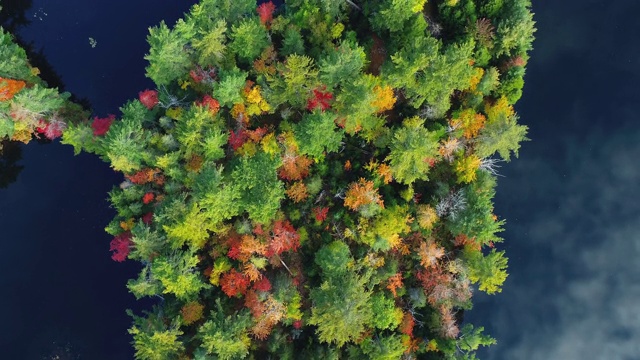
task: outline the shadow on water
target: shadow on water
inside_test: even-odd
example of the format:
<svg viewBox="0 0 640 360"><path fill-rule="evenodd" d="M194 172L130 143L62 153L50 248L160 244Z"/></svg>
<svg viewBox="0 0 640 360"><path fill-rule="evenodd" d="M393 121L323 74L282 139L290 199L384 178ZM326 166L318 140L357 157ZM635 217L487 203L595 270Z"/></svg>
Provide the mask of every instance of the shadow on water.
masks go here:
<svg viewBox="0 0 640 360"><path fill-rule="evenodd" d="M0 142L0 188L7 188L12 183L16 181L18 176L24 167L24 166L17 164L22 158L22 151L20 143L5 140L5 141Z"/></svg>
<svg viewBox="0 0 640 360"><path fill-rule="evenodd" d="M32 0L2 0L0 3L0 24L3 28L14 36L14 41L26 51L30 64L40 70L40 78L45 81L48 86L57 88L61 92L66 89L59 74L57 73L44 54L43 49L36 49L34 44L23 41L18 34L18 30L22 27L28 26L31 22L26 13L32 6ZM22 159L22 149L20 143L5 140L0 143L0 189L6 188L16 181L24 166L17 163ZM91 109L91 102L86 98L78 98L72 94L70 100L80 105L85 109ZM31 141L36 141L41 144L50 143L51 141L44 138L35 138Z"/></svg>
<svg viewBox="0 0 640 360"><path fill-rule="evenodd" d="M4 29L14 34L18 28L29 24L30 20L26 16L26 12L32 5L32 0L2 0L0 3L1 10L0 11L0 22Z"/></svg>

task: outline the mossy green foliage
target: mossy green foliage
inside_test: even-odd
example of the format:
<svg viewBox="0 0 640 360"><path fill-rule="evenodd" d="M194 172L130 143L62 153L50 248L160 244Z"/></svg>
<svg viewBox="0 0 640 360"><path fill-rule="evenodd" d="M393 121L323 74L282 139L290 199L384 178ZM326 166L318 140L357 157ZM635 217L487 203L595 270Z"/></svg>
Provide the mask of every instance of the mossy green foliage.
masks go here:
<svg viewBox="0 0 640 360"><path fill-rule="evenodd" d="M133 333L137 359L231 359L275 357L285 359L396 359L405 355L422 358L473 358L477 347L494 343L480 328L459 324L457 312L470 308L473 283L487 293L499 292L507 274L504 252L493 249L504 224L493 213L495 175L490 172L492 155L509 161L518 151L528 128L519 124L512 105L521 95L523 74L534 29L528 0L438 0L428 6L424 0L389 0L369 2L294 0L277 9L265 3L258 10L252 1L202 0L172 28L163 23L150 30L147 75L157 84L157 103L142 98L128 102L106 133L97 136L89 123L72 124L65 135L65 142L98 155L126 176L122 184L109 195L117 214L106 230L120 240L120 250L144 265L138 278L129 281L128 288L137 297L163 297L159 310L134 319ZM203 319L183 325L180 310L193 301L205 306Z"/></svg>

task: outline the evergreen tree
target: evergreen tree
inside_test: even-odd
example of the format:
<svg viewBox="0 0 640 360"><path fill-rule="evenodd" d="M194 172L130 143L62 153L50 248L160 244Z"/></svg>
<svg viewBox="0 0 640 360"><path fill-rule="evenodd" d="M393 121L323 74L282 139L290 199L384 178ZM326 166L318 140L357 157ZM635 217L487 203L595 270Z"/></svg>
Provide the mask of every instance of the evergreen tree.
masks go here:
<svg viewBox="0 0 640 360"><path fill-rule="evenodd" d="M323 159L326 153L337 151L340 147L343 134L341 130L337 129L334 121L337 116L333 113L328 111L324 112L314 111L313 113L304 115L300 123L294 125L293 129L294 135L299 145L301 153L317 160Z"/></svg>
<svg viewBox="0 0 640 360"><path fill-rule="evenodd" d="M235 52L240 60L248 62L252 62L269 44L268 34L265 29L256 18L252 18L243 21L238 24L232 26L230 37L231 38L230 49Z"/></svg>
<svg viewBox="0 0 640 360"><path fill-rule="evenodd" d="M231 173L231 177L242 193L240 200L241 208L246 210L250 218L259 223L269 223L275 217L285 193L283 183L277 179L277 169L280 165L280 159L274 158L263 152L260 152L251 157L243 157Z"/></svg>
<svg viewBox="0 0 640 360"><path fill-rule="evenodd" d="M314 304L308 322L318 327L318 340L341 347L348 342L357 340L363 333L371 321L373 313L369 302L370 292L364 288L365 279L351 272L346 272L342 278L326 277L321 286L312 290L310 296Z"/></svg>
<svg viewBox="0 0 640 360"><path fill-rule="evenodd" d="M398 181L405 184L411 184L417 180L427 180L430 166L428 161L429 157L435 159L438 155L438 141L441 135L440 133L427 130L423 125L423 120L417 117L404 120L402 127L397 129L394 133L393 140L390 146L391 151L386 160L390 163L393 176Z"/></svg>
<svg viewBox="0 0 640 360"><path fill-rule="evenodd" d="M188 51L186 51L189 39L193 28L181 20L176 25L172 32L163 21L157 26L149 29L149 35L147 39L150 45L150 51L145 57L150 63L146 70L146 75L159 85L167 85L184 74L187 73L191 64L190 55Z"/></svg>
<svg viewBox="0 0 640 360"><path fill-rule="evenodd" d="M135 355L136 359L147 360L170 360L177 359L179 355L184 351L184 345L179 339L184 333L178 329L178 324L175 322L168 326L165 323L157 308L153 313L147 313L147 319L133 315L131 311L127 313L134 318L134 326L128 331L133 337L133 345L135 349Z"/></svg>
<svg viewBox="0 0 640 360"><path fill-rule="evenodd" d="M174 251L170 256L157 258L153 260L151 268L151 275L161 283L163 287L163 293L175 295L178 299L192 299L204 288L206 288L195 268L198 263L198 258L193 254L182 251Z"/></svg>
<svg viewBox="0 0 640 360"><path fill-rule="evenodd" d="M248 355L250 340L248 336L248 328L250 325L250 319L249 314L245 311L232 315L225 315L225 311L221 303L220 299L216 299L215 307L211 312L210 320L203 324L198 333L198 337L202 339L202 343L201 348L208 354L213 355L222 360L240 359L244 358Z"/></svg>

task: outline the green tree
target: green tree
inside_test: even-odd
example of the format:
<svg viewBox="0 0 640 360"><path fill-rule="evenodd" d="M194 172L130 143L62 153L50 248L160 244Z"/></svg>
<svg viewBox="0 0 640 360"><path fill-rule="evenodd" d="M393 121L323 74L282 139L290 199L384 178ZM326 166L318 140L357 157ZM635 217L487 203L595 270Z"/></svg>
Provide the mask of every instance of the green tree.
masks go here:
<svg viewBox="0 0 640 360"><path fill-rule="evenodd" d="M371 293L364 287L368 279L353 272L349 265L353 263L353 259L346 244L338 240L321 248L317 253L315 261L322 271L323 282L319 287L312 289L310 297L313 302L309 323L318 327L318 336L321 341L341 347L345 344L358 338L372 321L372 308L369 300Z"/></svg>
<svg viewBox="0 0 640 360"><path fill-rule="evenodd" d="M428 180L429 158L434 159L438 157L438 141L442 134L438 132L428 130L423 126L424 120L417 117L413 117L404 121L402 126L394 131L393 135L393 139L390 146L391 151L386 160L390 163L393 176L396 180L404 184L411 184L417 180Z"/></svg>
<svg viewBox="0 0 640 360"><path fill-rule="evenodd" d="M239 59L246 62L251 62L260 55L260 54L269 44L268 34L265 29L260 23L256 16L253 18L244 20L238 24L232 26L230 37L231 38L230 49L236 53Z"/></svg>
<svg viewBox="0 0 640 360"><path fill-rule="evenodd" d="M256 222L266 224L271 222L275 216L285 195L284 184L277 178L277 170L281 163L280 158L275 158L263 152L259 152L251 157L242 157L231 173L231 177L241 192L240 204L242 209L246 210L250 218Z"/></svg>
<svg viewBox="0 0 640 360"><path fill-rule="evenodd" d="M192 202L189 206L188 210L184 213L184 217L174 219L171 224L162 226L167 235L168 239L171 243L171 246L177 249L181 248L185 243L189 243L193 249L200 249L204 247L209 237L209 231L213 231L214 225L209 220L204 210L196 203Z"/></svg>
<svg viewBox="0 0 640 360"><path fill-rule="evenodd" d="M214 97L218 100L221 106L232 106L233 104L242 102L241 91L244 88L248 73L245 73L236 68L228 71L223 71L219 74L220 79L213 92Z"/></svg>
<svg viewBox="0 0 640 360"><path fill-rule="evenodd" d="M304 54L304 41L299 29L294 26L288 26L284 32L283 36L282 47L280 52L284 55L289 55L296 54L300 55Z"/></svg>
<svg viewBox="0 0 640 360"><path fill-rule="evenodd" d="M159 253L163 248L166 243L166 237L157 229L153 229L149 226L145 224L140 220L134 226L131 230L132 236L132 241L134 246L129 255L130 258L142 261L146 261L152 258L153 255Z"/></svg>
<svg viewBox="0 0 640 360"><path fill-rule="evenodd" d="M402 339L399 335L395 334L390 336L377 336L364 340L360 345L360 349L367 359L376 360L392 360L401 358L406 349L402 342Z"/></svg>
<svg viewBox="0 0 640 360"><path fill-rule="evenodd" d="M388 297L383 293L377 293L371 297L372 319L372 326L380 330L390 329L391 330L395 329L400 324L403 315L402 310L396 307L394 299Z"/></svg>
<svg viewBox="0 0 640 360"><path fill-rule="evenodd" d="M464 192L464 208L457 212L454 219L449 218L447 225L453 235L463 234L470 237L475 237L476 244L487 245L491 243L501 242L503 240L495 234L499 232L503 231L502 227L505 223L503 219L498 221L493 212L493 200L495 193L496 180L494 176L484 171L478 171L476 180L468 185Z"/></svg>
<svg viewBox="0 0 640 360"><path fill-rule="evenodd" d="M175 322L168 326L166 325L157 308L153 313L147 313L147 318L135 316L128 310L128 314L134 318L134 324L129 332L133 337L133 345L135 349L135 359L140 360L175 360L184 350L184 346L180 339L183 334L179 329L178 323Z"/></svg>
<svg viewBox="0 0 640 360"><path fill-rule="evenodd" d="M509 161L512 152L517 157L521 142L529 140L526 136L528 127L517 123L517 116L503 116L497 119L488 121L485 126L480 132L476 140L475 150L477 155L481 158L486 158L497 152L504 160Z"/></svg>
<svg viewBox="0 0 640 360"><path fill-rule="evenodd" d="M0 77L4 78L21 79L31 83L39 83L40 81L38 77L33 73L27 57L26 51L14 42L13 36L2 28L0 28L0 57L3 61L0 64Z"/></svg>
<svg viewBox="0 0 640 360"><path fill-rule="evenodd" d="M504 4L505 0L480 0L478 2L481 16L489 18L494 18L498 16Z"/></svg>
<svg viewBox="0 0 640 360"><path fill-rule="evenodd" d="M194 30L182 20L180 20L176 25L172 32L163 21L156 27L149 28L149 36L146 38L150 45L150 51L144 58L149 61L150 65L146 68L146 75L159 85L167 85L178 78L187 73L191 64L190 54L187 50L190 38L189 33Z"/></svg>
<svg viewBox="0 0 640 360"><path fill-rule="evenodd" d="M324 275L329 278L338 278L347 272L349 268L353 266L354 260L347 245L341 241L334 241L318 250L315 257L315 262L322 270Z"/></svg>
<svg viewBox="0 0 640 360"><path fill-rule="evenodd" d="M506 71L506 73L501 76L500 84L501 85L497 87L496 92L501 95L506 96L509 103L513 104L519 100L522 95L522 90L524 86L524 80L525 70L523 66L513 66Z"/></svg>
<svg viewBox="0 0 640 360"><path fill-rule="evenodd" d="M293 54L286 57L286 61L277 65L277 75L267 77L267 81L272 93L266 95L267 103L277 106L286 102L295 106L300 106L305 104L309 93L316 87L318 71L312 58L302 55Z"/></svg>
<svg viewBox="0 0 640 360"><path fill-rule="evenodd" d="M465 324L461 329L461 335L458 341L458 345L460 349L464 352L468 353L477 350L481 346L487 346L495 344L496 340L490 336L483 334L484 328L480 327L474 328L473 324Z"/></svg>
<svg viewBox="0 0 640 360"><path fill-rule="evenodd" d="M394 32L402 31L407 20L415 16L422 11L426 0L385 0L379 2L373 6L371 22L373 28L378 30L385 29Z"/></svg>
<svg viewBox="0 0 640 360"><path fill-rule="evenodd" d="M359 225L362 231L361 240L368 245L375 251L387 251L398 246L401 241L401 237L410 231L409 223L412 221L408 213L408 208L400 206L394 206L383 209L379 216L367 221L363 220Z"/></svg>
<svg viewBox="0 0 640 360"><path fill-rule="evenodd" d="M11 106L12 117L18 121L20 121L35 125L41 119L50 116L63 105L70 95L67 93L59 94L57 89L47 88L38 84L32 87L24 89L14 96Z"/></svg>
<svg viewBox="0 0 640 360"><path fill-rule="evenodd" d="M151 270L151 275L162 283L163 288L163 293L175 295L178 299L191 299L197 295L201 290L208 286L200 280L202 279L196 270L198 262L197 256L189 252L176 250L169 256L155 258L152 263Z"/></svg>
<svg viewBox="0 0 640 360"><path fill-rule="evenodd" d="M208 26L199 30L199 36L192 41L193 46L197 53L198 59L198 63L207 66L215 66L221 64L225 54L227 46L226 41L227 22L223 19L219 19L213 26Z"/></svg>
<svg viewBox="0 0 640 360"><path fill-rule="evenodd" d="M10 116L8 116L10 109L10 105L7 103L0 103L0 139L8 138L12 137L15 131L14 122Z"/></svg>
<svg viewBox="0 0 640 360"><path fill-rule="evenodd" d="M143 123L147 116L148 110L138 101L131 101L121 108L123 115L122 120L113 123L103 140L105 144L106 156L115 170L129 173L141 169L149 159L146 145L149 140L149 134L144 132Z"/></svg>
<svg viewBox="0 0 640 360"><path fill-rule="evenodd" d="M89 153L103 153L103 149L104 143L97 140L93 134L93 130L88 122L79 122L77 123L69 123L64 133L64 136L61 142L64 144L73 146L75 155L79 155L82 150Z"/></svg>
<svg viewBox="0 0 640 360"><path fill-rule="evenodd" d="M183 112L183 113L176 123L174 132L176 140L181 144L180 148L184 158L186 159L190 158L194 155L206 155L208 160L217 160L225 155L221 147L226 145L228 137L225 127L219 115L213 116L209 110L205 107L195 106Z"/></svg>
<svg viewBox="0 0 640 360"><path fill-rule="evenodd" d="M217 20L224 19L232 24L247 16L255 13L256 3L250 0L203 0L194 5L189 13L186 17L188 22L193 23L194 28L201 29L211 27Z"/></svg>
<svg viewBox="0 0 640 360"><path fill-rule="evenodd" d="M343 135L343 131L337 128L334 121L336 116L333 112L327 111L323 112L315 111L313 113L304 115L301 121L293 126L294 135L299 145L301 154L308 155L318 161L324 158L326 153L334 152L339 149Z"/></svg>
<svg viewBox="0 0 640 360"><path fill-rule="evenodd" d="M312 289L310 297L313 302L309 324L318 326L318 337L320 341L330 343L340 347L347 343L358 339L365 330L366 326L370 324L373 315L369 298L371 293L363 287L367 280L349 271L341 278L327 278L319 287Z"/></svg>
<svg viewBox="0 0 640 360"><path fill-rule="evenodd" d="M501 287L508 275L506 271L508 258L504 257L504 251L497 251L494 249L484 257L481 251L469 250L465 251L463 256L468 263L469 277L472 283L479 283L479 289L486 292L487 294L491 294L502 291Z"/></svg>
<svg viewBox="0 0 640 360"><path fill-rule="evenodd" d="M380 87L382 85L378 77L368 74L359 74L358 76L344 84L342 91L338 93L334 107L344 118L344 129L346 133L352 135L358 133L366 139L372 140L381 129L384 124L384 118L379 117L375 114L376 110L373 104L377 98L375 91L376 87Z"/></svg>
<svg viewBox="0 0 640 360"><path fill-rule="evenodd" d="M454 36L461 36L467 28L468 24L476 23L477 15L476 2L473 0L455 0L453 1L443 1L439 3L438 8L442 19L446 26L448 31Z"/></svg>
<svg viewBox="0 0 640 360"><path fill-rule="evenodd" d="M215 307L211 312L210 319L201 326L198 332L198 337L201 341L201 348L205 350L207 354L214 355L221 360L244 359L249 353L249 346L250 340L248 334L248 329L251 324L250 316L246 310L240 312L232 315L225 315L225 309L221 303L220 299L216 299Z"/></svg>
<svg viewBox="0 0 640 360"><path fill-rule="evenodd" d="M145 297L161 296L163 290L162 285L159 280L155 279L151 274L151 270L149 264L148 266L143 267L139 274L137 279L132 279L128 280L127 285L128 290L138 299Z"/></svg>
<svg viewBox="0 0 640 360"><path fill-rule="evenodd" d="M363 48L349 41L343 41L335 50L331 51L320 59L318 64L319 72L319 79L331 89L334 89L340 85L344 86L351 83L357 79L366 62L366 55Z"/></svg>
<svg viewBox="0 0 640 360"><path fill-rule="evenodd" d="M233 184L228 182L229 175L224 173L222 167L217 167L209 163L203 167L194 180L193 192L194 196L203 212L211 231L216 232L219 230L223 221L228 220L239 214L241 209L242 188L237 184Z"/></svg>
<svg viewBox="0 0 640 360"><path fill-rule="evenodd" d="M500 75L496 67L489 67L484 73L482 78L477 86L477 90L481 93L486 96L496 89L500 83L499 78Z"/></svg>
<svg viewBox="0 0 640 360"><path fill-rule="evenodd" d="M497 38L495 51L497 56L504 55L521 55L532 49L532 43L534 38L535 28L535 22L533 19L533 14L530 10L531 4L531 0L510 0L505 2L500 15L500 19L497 25L496 38Z"/></svg>

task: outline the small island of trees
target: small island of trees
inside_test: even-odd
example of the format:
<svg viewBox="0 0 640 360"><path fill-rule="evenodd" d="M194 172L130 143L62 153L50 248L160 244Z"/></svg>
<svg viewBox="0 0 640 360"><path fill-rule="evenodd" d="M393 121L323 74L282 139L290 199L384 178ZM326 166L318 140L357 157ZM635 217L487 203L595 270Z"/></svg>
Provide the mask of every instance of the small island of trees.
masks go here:
<svg viewBox="0 0 640 360"><path fill-rule="evenodd" d="M528 127L519 124L513 105L522 95L524 73L535 30L529 0L328 0L293 0L279 6L247 0L202 0L171 28L164 23L150 29L147 75L156 85L120 107L120 114L98 114L90 118L87 112L41 80L22 50L4 30L0 37L0 137L26 143L34 137L58 138L79 152L94 153L123 175L123 181L108 194L118 215L107 225L113 261L139 261L142 271L126 285L134 297L157 299L157 305L144 314L133 314L132 336L136 359L474 359L477 348L493 344L495 340L461 318L464 311L471 309L473 288L491 294L498 292L507 276L507 257L497 247L505 221L495 216L493 207L498 163L516 157Z"/></svg>

